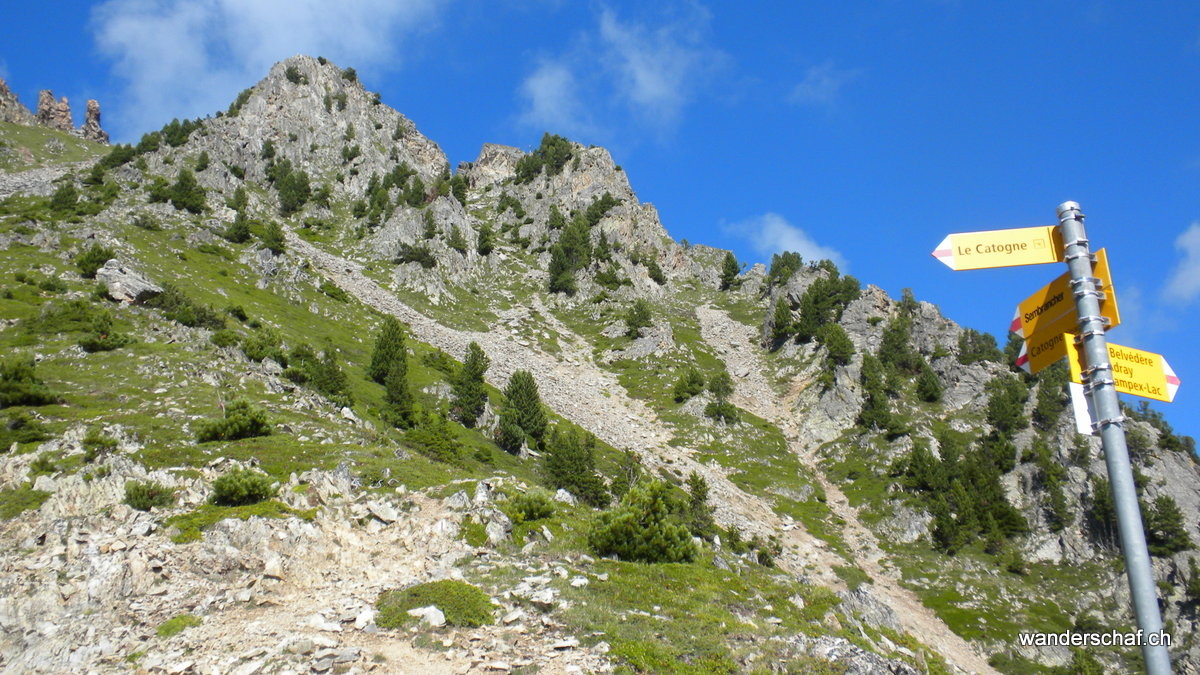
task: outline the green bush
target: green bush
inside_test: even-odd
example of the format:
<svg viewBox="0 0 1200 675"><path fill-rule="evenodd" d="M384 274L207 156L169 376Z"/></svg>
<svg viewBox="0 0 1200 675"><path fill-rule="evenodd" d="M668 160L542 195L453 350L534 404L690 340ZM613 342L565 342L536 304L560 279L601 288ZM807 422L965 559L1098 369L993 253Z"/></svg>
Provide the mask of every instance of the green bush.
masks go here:
<svg viewBox="0 0 1200 675"><path fill-rule="evenodd" d="M253 407L247 400L239 399L227 405L223 419L209 421L200 425L196 440L201 443L220 440L229 441L253 437L266 436L271 433L271 426L264 411Z"/></svg>
<svg viewBox="0 0 1200 675"><path fill-rule="evenodd" d="M57 397L50 392L36 376L32 359L19 357L0 362L0 408L15 406L35 406L48 405L57 402Z"/></svg>
<svg viewBox="0 0 1200 675"><path fill-rule="evenodd" d="M627 327L626 336L636 340L639 337L641 329L652 325L652 319L650 305L644 298L638 298L627 312L624 318Z"/></svg>
<svg viewBox="0 0 1200 675"><path fill-rule="evenodd" d="M154 481L143 482L139 481L128 481L125 485L125 495L123 503L135 509L142 511L149 511L155 507L163 508L173 506L175 502L173 490Z"/></svg>
<svg viewBox="0 0 1200 675"><path fill-rule="evenodd" d="M416 427L404 434L402 441L422 454L435 460L451 464L458 464L461 460L461 447L450 426L450 422L440 415L428 412Z"/></svg>
<svg viewBox="0 0 1200 675"><path fill-rule="evenodd" d="M430 250L424 245L414 246L406 243L402 243L393 262L400 264L411 262L416 262L426 269L431 269L437 266L437 262Z"/></svg>
<svg viewBox="0 0 1200 675"><path fill-rule="evenodd" d="M74 262L83 277L90 279L95 278L96 272L110 259L115 257L115 253L112 249L93 243L89 248L81 252L75 256Z"/></svg>
<svg viewBox="0 0 1200 675"><path fill-rule="evenodd" d="M282 348L282 339L278 332L269 327L261 327L243 340L241 348L246 357L252 361L260 362L269 357L285 368L288 364L288 360Z"/></svg>
<svg viewBox="0 0 1200 675"><path fill-rule="evenodd" d="M229 329L216 330L211 336L209 341L214 345L220 348L226 348L234 346L238 344L239 340L237 333Z"/></svg>
<svg viewBox="0 0 1200 675"><path fill-rule="evenodd" d="M213 484L213 492L210 498L212 504L222 506L244 506L258 503L274 497L277 491L268 476L262 473L247 469L236 469L216 479Z"/></svg>
<svg viewBox="0 0 1200 675"><path fill-rule="evenodd" d="M702 374L694 367L689 367L680 377L676 383L673 390L674 398L675 402L683 402L702 393L705 387L705 380Z"/></svg>
<svg viewBox="0 0 1200 675"><path fill-rule="evenodd" d="M53 494L46 491L32 489L30 485L27 483L21 487L0 489L0 520L8 520L14 518L24 511L37 509Z"/></svg>
<svg viewBox="0 0 1200 675"><path fill-rule="evenodd" d="M555 504L548 494L540 490L535 490L529 492L521 493L511 499L505 511L508 516L516 523L528 522L551 517L555 511Z"/></svg>
<svg viewBox="0 0 1200 675"><path fill-rule="evenodd" d="M233 222L229 224L221 234L223 238L232 243L244 243L250 240L251 234L248 220L243 217L243 212L239 211Z"/></svg>
<svg viewBox="0 0 1200 675"><path fill-rule="evenodd" d="M419 584L402 590L388 591L380 595L376 603L379 613L376 619L377 625L384 628L399 628L416 622L416 618L408 614L409 610L433 605L443 612L447 625L462 627L476 627L492 624L494 607L486 593L474 586L457 580L444 580Z"/></svg>
<svg viewBox="0 0 1200 675"><path fill-rule="evenodd" d="M588 545L601 556L615 555L622 560L653 563L662 562L690 562L695 559L697 551L686 526L679 522L676 514L680 509L671 496L669 485L660 481L653 481L646 485L635 487L628 492L616 508L602 513L588 534Z"/></svg>
<svg viewBox="0 0 1200 675"><path fill-rule="evenodd" d="M100 431L96 429L90 429L85 436L82 442L82 446L84 450L84 458L85 462L91 463L102 456L114 452L118 446L118 442L115 438L105 435Z"/></svg>
<svg viewBox="0 0 1200 675"><path fill-rule="evenodd" d="M79 344L82 349L89 353L114 350L125 346L133 342L132 337L114 331L112 316L106 309L95 314L92 320L90 332L80 339Z"/></svg>
<svg viewBox="0 0 1200 675"><path fill-rule="evenodd" d="M178 288L168 284L163 284L163 292L148 301L147 305L160 309L166 318L189 327L201 327L217 330L225 327L224 319L210 306L200 304L187 297Z"/></svg>
<svg viewBox="0 0 1200 675"><path fill-rule="evenodd" d="M9 414L7 419L0 428L0 452L7 452L13 443L30 443L43 441L50 438L49 430L39 421L22 411L17 411Z"/></svg>

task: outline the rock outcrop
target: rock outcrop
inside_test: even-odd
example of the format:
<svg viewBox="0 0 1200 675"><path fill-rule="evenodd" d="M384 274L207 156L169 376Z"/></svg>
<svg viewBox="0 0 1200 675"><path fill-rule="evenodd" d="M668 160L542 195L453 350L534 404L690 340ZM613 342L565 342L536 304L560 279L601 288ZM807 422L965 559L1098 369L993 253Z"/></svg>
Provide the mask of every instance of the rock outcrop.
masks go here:
<svg viewBox="0 0 1200 675"><path fill-rule="evenodd" d="M37 122L29 111L19 100L16 94L12 92L4 80L0 78L0 121L26 125L32 125Z"/></svg>
<svg viewBox="0 0 1200 675"><path fill-rule="evenodd" d="M69 101L65 96L56 101L51 90L40 90L36 117L38 124L53 129L64 131L71 131L73 127Z"/></svg>
<svg viewBox="0 0 1200 675"><path fill-rule="evenodd" d="M101 112L99 102L92 98L87 101L84 125L74 128L69 101L65 96L56 100L51 90L40 90L36 115L20 102L18 96L12 91L4 80L0 78L0 121L18 124L25 126L41 126L52 129L68 132L77 137L107 145L109 141L109 134L100 127Z"/></svg>
<svg viewBox="0 0 1200 675"><path fill-rule="evenodd" d="M89 99L86 104L85 121L79 131L83 138L106 144L109 144L109 134L101 128L100 120L101 116L100 106L97 100L93 99Z"/></svg>

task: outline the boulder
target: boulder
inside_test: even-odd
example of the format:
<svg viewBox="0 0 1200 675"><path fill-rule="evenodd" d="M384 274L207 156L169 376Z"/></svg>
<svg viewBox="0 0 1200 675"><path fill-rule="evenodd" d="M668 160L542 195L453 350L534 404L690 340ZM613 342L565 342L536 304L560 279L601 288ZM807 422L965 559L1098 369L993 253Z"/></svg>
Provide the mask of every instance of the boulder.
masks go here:
<svg viewBox="0 0 1200 675"><path fill-rule="evenodd" d="M163 289L144 275L130 268L123 266L117 259L110 259L96 273L96 279L105 285L109 296L115 300L127 303L141 303L162 293Z"/></svg>

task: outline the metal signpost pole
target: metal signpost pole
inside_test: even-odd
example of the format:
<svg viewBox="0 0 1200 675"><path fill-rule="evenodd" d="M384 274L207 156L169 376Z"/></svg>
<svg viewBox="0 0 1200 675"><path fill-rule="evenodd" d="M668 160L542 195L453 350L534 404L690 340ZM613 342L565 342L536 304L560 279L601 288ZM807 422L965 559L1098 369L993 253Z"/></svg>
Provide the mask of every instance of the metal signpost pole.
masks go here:
<svg viewBox="0 0 1200 675"><path fill-rule="evenodd" d="M1145 636L1161 632L1163 626L1128 452L1120 409L1099 304L1099 295L1093 279L1091 257L1083 223L1084 217L1077 202L1067 201L1057 207L1062 239L1079 317L1082 348L1086 358L1085 378L1095 409L1094 428L1099 428L1117 517L1122 549L1137 623ZM1141 647L1147 672L1153 675L1167 675L1172 671L1166 645L1151 646L1144 642Z"/></svg>

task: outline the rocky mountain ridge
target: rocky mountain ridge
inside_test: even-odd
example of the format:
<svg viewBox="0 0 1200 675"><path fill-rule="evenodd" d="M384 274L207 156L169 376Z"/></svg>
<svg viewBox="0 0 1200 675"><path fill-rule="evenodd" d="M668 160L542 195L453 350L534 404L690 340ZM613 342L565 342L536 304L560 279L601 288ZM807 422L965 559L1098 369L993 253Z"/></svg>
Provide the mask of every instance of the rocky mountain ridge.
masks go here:
<svg viewBox="0 0 1200 675"><path fill-rule="evenodd" d="M86 100L85 118L82 126L74 128L69 100L65 97L56 100L51 90L40 90L36 113L30 112L20 101L4 80L0 77L0 121L29 126L39 125L48 128L68 132L78 137L107 145L109 141L109 134L102 129L100 122L101 115L99 102L94 99Z"/></svg>
<svg viewBox="0 0 1200 675"><path fill-rule="evenodd" d="M620 450L635 452L647 474L681 484L690 473L703 477L722 532L779 541L773 576L716 538L705 546L709 569L799 589L786 607L765 598L734 610L741 625L755 628L725 646L736 669L761 667L764 653L794 660L792 668L829 667L865 672L953 669L979 673L1068 663L1069 650L1016 649L1009 626L1050 628L1092 614L1114 625L1129 621L1122 573L1088 521L1101 464L1095 439L1081 443L1047 380L1029 380L1019 415L1033 417L1045 397L1050 417L1005 438L1013 466L997 477L1005 497L1029 526L1005 545L1036 571L995 570L992 554L973 549L953 556L929 552L935 509L905 484L904 464L919 445L941 458L955 434L992 435L990 382L1015 377L998 359L968 360L966 332L926 303L893 300L871 285L848 300L833 321L844 331L853 355L838 364L823 340L772 342L779 303L803 316L809 289L844 277L810 261L779 281L757 266L723 289L721 250L675 243L606 150L571 144L562 164L528 171L529 152L491 144L452 174L439 147L365 89L351 70L305 56L278 64L228 110L173 139L166 127L101 176L118 188L109 199L79 180L79 189L100 208L76 220L25 211L25 196L57 192L49 176L10 177L0 242L49 275L76 281L63 267L94 243L112 248L122 268L144 270L156 284L175 283L212 303L243 302L291 347L324 333L349 367L362 362L378 315L398 317L409 329L414 354L461 356L474 341L492 358L485 378L496 390L477 427L461 437L490 463L437 471L467 473L464 495L401 473L373 474L364 467L427 472L418 452L382 420L377 385L355 384L355 404L343 407L286 378L282 362L247 357L260 329L235 325L243 346L211 347L212 329L181 327L134 303L113 310L137 330L140 376L160 380L149 399L121 393L156 415L150 423L131 402L95 416L56 409L44 420L62 432L47 442L14 446L0 470L4 490L46 493L45 502L3 525L10 600L0 607L4 667L62 669L68 664L109 669L141 650L147 670L225 672L385 668L365 655L463 672L538 667L548 671L661 668L612 625L582 636L577 603L610 604L601 583L631 575L637 564L598 560L579 539L590 508L577 504L552 528L528 534L503 511L508 498L539 483L537 450L515 459L491 446L504 389L515 370L532 371L549 410L598 437L607 481L615 484ZM171 544L163 521L120 506L122 481L154 479L180 490L179 502L159 516L200 509L227 462L212 455L223 450L278 477L283 505L317 510L313 520L220 520L194 544ZM444 633L427 626L410 645L372 624L371 602L382 589L438 578L464 578L487 586L503 617L496 629ZM274 458L274 446L196 444L190 434L213 406L187 393L192 385L218 395L231 386L269 407L311 459ZM1148 503L1168 495L1186 515L1186 533L1199 542L1195 461L1165 448L1171 432L1150 418L1134 421ZM903 343L927 365L941 389L937 403L916 400L911 376L895 374L887 406L900 420L894 433L858 421L872 394L867 357L892 348L902 322L910 323ZM100 370L127 367L45 337L33 346L73 396L83 396ZM121 441L100 480L64 470L36 476L35 459L82 457L85 428L97 424ZM1182 637L1195 622L1186 551L1154 558L1169 617ZM714 421L706 409L721 398L707 391L677 403L670 388L688 367L729 374L740 422ZM573 293L546 291L572 226L609 254L573 271ZM280 250L225 241L239 218L258 229L282 220ZM207 203L196 215L154 192L181 181L186 170L204 188ZM17 289L1 336L28 350L26 291ZM178 612L202 616L202 626L160 643L149 628ZM421 361L423 406L446 406L451 386ZM625 605L622 620L680 622L686 611ZM1046 461L1066 468L1055 481L1070 522L1052 523ZM311 190L297 210L285 205L283 161ZM91 607L126 606L124 618L101 628L77 619ZM650 324L628 334L626 310L640 299L652 308ZM1076 587L1048 588L1059 569L1096 578ZM1178 664L1191 669L1196 646L1183 639ZM809 616L826 599L816 589L836 591L835 605ZM407 554L389 567L374 562L394 549ZM700 652L683 652L675 666L692 667ZM531 579L495 576L515 565ZM163 596L162 578L187 580ZM121 516L108 525L95 520L104 509ZM30 661L34 653L54 654L47 667ZM1108 654L1111 666L1129 662L1130 654ZM260 633L267 611L282 617ZM38 296L35 306L55 307L53 296ZM173 460L149 470L164 449ZM353 625L354 640L332 639Z"/></svg>

